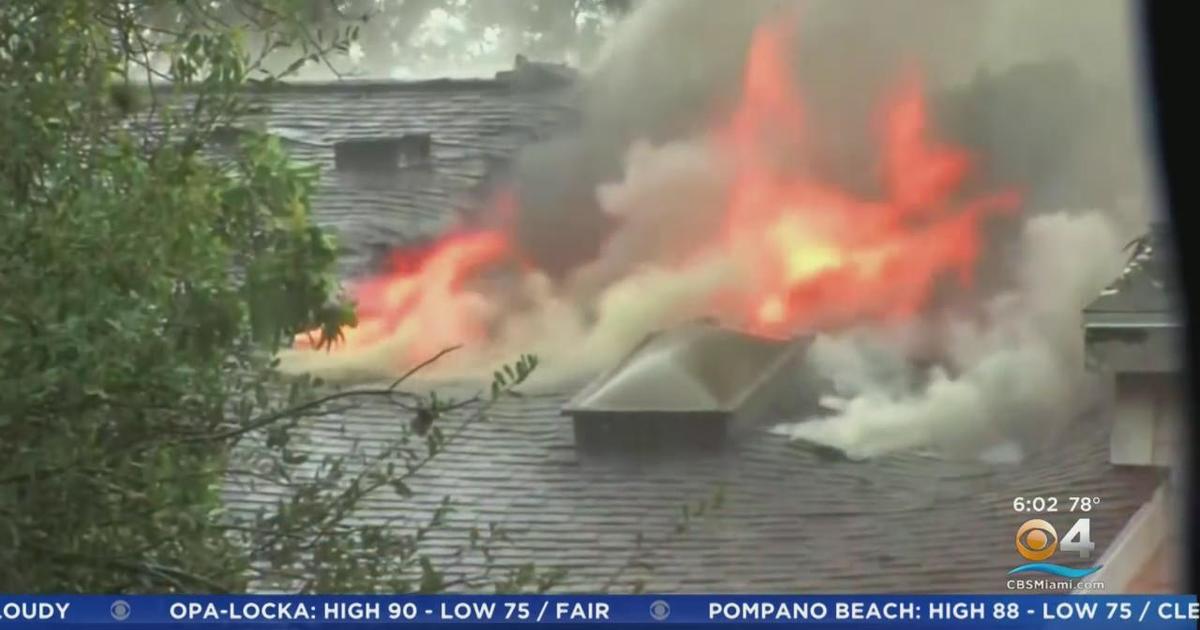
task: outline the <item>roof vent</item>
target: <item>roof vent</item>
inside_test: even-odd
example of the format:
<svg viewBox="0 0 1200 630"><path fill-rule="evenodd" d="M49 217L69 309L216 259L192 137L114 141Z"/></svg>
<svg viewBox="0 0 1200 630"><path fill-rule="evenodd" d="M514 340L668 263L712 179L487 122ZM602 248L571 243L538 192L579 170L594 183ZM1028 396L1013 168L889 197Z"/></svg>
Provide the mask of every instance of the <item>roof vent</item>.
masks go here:
<svg viewBox="0 0 1200 630"><path fill-rule="evenodd" d="M769 416L782 416L815 400L815 387L806 382L799 358L809 340L780 340L758 337L703 322L649 335L613 369L597 378L568 403L563 412L572 416L577 450L584 452L650 452L719 449L739 432Z"/></svg>
<svg viewBox="0 0 1200 630"><path fill-rule="evenodd" d="M367 138L350 138L334 143L335 167L340 170L386 171L402 167L423 166L429 163L431 155L432 141L430 133L413 133L397 137Z"/></svg>
<svg viewBox="0 0 1200 630"><path fill-rule="evenodd" d="M556 88L570 85L578 79L578 71L563 63L552 63L532 61L523 55L515 55L513 69L497 72L494 78L513 87L524 89Z"/></svg>

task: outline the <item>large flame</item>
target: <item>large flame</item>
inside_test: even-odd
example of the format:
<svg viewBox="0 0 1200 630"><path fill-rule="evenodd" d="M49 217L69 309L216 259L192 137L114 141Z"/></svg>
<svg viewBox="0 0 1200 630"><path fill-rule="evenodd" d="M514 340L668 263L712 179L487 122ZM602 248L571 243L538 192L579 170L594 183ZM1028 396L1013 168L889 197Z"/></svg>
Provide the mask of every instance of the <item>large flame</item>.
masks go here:
<svg viewBox="0 0 1200 630"><path fill-rule="evenodd" d="M710 134L712 151L726 159L733 174L720 227L687 263L659 261L662 266L699 266L715 258L734 261L736 280L713 290L706 311L693 315L715 317L727 324L763 334L785 335L829 329L864 321L887 321L912 317L928 304L939 282L950 281L969 286L982 249L981 222L990 214L1015 209L1018 199L1011 193L976 199L962 199L958 191L972 165L965 151L930 139L928 113L916 73L906 76L882 111L879 170L881 199L862 199L830 183L820 181L805 167L805 110L787 61L791 34L786 19L762 25L754 35L746 63L741 95L731 115ZM405 340L394 367L399 368L451 344L474 343L486 345L513 309L510 296L481 279L496 272L520 276L537 272L517 263L521 256L510 235L516 215L510 195L501 198L500 228L456 230L425 247L396 251L384 273L352 286L360 323L335 349L366 349L399 336ZM649 332L663 323L649 320L640 324Z"/></svg>
<svg viewBox="0 0 1200 630"><path fill-rule="evenodd" d="M724 243L738 260L748 262L750 282L735 298L742 324L758 331L786 333L839 326L862 318L891 319L911 317L928 301L937 281L948 275L968 286L981 251L980 222L989 213L1014 209L1018 200L1013 193L955 203L955 194L970 169L970 158L964 151L930 140L926 107L916 75L907 77L884 112L881 169L885 199L865 200L808 176L800 167L783 164L789 156L803 155L803 115L798 93L784 62L789 32L785 21L760 27L753 39L745 75L742 99L721 139L734 159L736 172L726 216Z"/></svg>

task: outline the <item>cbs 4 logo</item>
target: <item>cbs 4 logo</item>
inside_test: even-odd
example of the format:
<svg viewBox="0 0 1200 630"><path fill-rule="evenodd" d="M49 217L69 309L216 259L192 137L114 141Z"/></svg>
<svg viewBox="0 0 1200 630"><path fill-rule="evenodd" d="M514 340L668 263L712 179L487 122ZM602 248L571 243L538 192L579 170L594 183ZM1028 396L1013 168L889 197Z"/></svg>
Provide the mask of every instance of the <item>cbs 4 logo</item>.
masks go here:
<svg viewBox="0 0 1200 630"><path fill-rule="evenodd" d="M1027 560L1033 562L1047 560L1060 551L1078 553L1080 558L1088 559L1096 546L1091 540L1090 518L1078 518L1061 538L1052 524L1042 519L1029 519L1018 527L1015 543L1018 553Z"/></svg>

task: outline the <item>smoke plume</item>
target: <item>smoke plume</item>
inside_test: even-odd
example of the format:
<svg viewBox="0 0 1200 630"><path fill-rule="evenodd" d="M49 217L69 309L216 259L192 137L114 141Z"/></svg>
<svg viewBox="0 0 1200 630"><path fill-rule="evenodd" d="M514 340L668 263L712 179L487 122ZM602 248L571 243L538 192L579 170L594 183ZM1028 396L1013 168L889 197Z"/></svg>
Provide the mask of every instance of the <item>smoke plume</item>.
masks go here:
<svg viewBox="0 0 1200 630"><path fill-rule="evenodd" d="M1067 0L1051 4L1030 0L918 0L901 4L856 0L754 1L697 5L687 0L647 0L613 32L583 87L581 127L569 135L531 148L521 156L515 180L524 202L518 228L521 247L544 268L559 276L592 259L615 225L595 196L596 187L621 178L624 155L635 142L662 143L698 133L733 106L754 27L787 11L796 24L790 71L802 87L807 117L820 122L807 130L807 158L814 173L867 196L878 192L874 175L875 129L869 122L899 76L915 68L921 72L941 133L972 151L982 163L972 183L979 190L1012 185L1021 186L1029 213L1071 208L1102 208L1105 212L1144 213L1145 163L1138 118L1134 39L1129 30L1131 7L1125 0ZM1013 239L1011 229L999 238Z"/></svg>
<svg viewBox="0 0 1200 630"><path fill-rule="evenodd" d="M1018 248L1021 255L1013 290L989 299L982 320L922 321L915 326L933 326L949 350L947 365L930 370L922 384L912 385L913 370L902 339L915 331L858 330L835 336L818 337L809 356L811 368L832 378L837 393L849 399L840 413L819 419L777 426L776 432L839 449L857 459L901 449L925 446L960 455L981 455L1000 444L1014 445L1019 454L1053 439L1054 431L1092 401L1095 394L1085 372L1081 311L1117 273L1125 261L1118 255L1122 242L1112 224L1097 211L1077 214L1058 213L1039 216L1025 223Z"/></svg>
<svg viewBox="0 0 1200 630"><path fill-rule="evenodd" d="M459 342L468 347L437 366L434 376L486 376L498 362L529 351L544 358L536 378L551 390L612 364L646 334L697 317L717 316L739 327L789 334L817 334L808 365L830 380L845 404L830 417L782 425L775 430L863 457L920 446L976 455L997 444L1029 445L1031 434L1072 418L1089 402L1079 311L1120 269L1121 245L1147 221L1147 200L1126 3L1118 1L946 0L888 3L849 0L709 2L646 0L613 33L581 88L579 127L520 154L510 186L518 202L510 229L451 235L411 273L396 276L365 306L387 330L357 333L362 343L328 355L300 350L285 356L288 369L352 378L396 372L400 363ZM515 250L526 267L520 274L501 273Z"/></svg>
<svg viewBox="0 0 1200 630"><path fill-rule="evenodd" d="M1120 247L1143 226L1149 213L1144 148L1141 143L1130 6L1123 1L1062 3L928 0L906 3L873 3L852 1L803 4L794 68L808 105L823 124L814 146L825 175L869 192L868 155L874 147L862 121L904 64L919 65L936 95L940 125L984 160L983 183L1007 182L1023 187L1025 219L995 230L982 271L994 292L977 297L979 314L920 319L900 327L866 327L818 337L811 354L811 368L833 379L847 402L842 412L823 419L781 426L780 432L839 448L858 458L922 445L973 454L1009 442L1027 448L1073 417L1092 400L1083 359L1080 311L1120 269ZM668 136L711 116L711 110L691 103L720 103L738 80L751 29L782 3L772 2L709 4L701 11L685 0L649 2L610 41L590 87L589 120L607 142L581 144L579 151L603 153L635 139ZM669 198L688 199L686 180L674 192L644 164L626 182ZM932 337L945 363L929 371L913 367ZM660 224L678 225L678 214L667 205ZM704 203L696 203L697 217L705 221ZM648 95L631 108L630 94ZM691 184L713 181L696 176Z"/></svg>

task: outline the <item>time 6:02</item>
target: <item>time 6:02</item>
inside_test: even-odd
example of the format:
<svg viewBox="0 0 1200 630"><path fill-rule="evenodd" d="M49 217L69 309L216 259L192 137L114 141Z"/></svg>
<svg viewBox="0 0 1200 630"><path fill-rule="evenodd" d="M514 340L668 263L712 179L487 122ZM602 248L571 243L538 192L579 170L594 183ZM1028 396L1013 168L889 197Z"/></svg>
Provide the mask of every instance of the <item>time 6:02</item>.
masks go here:
<svg viewBox="0 0 1200 630"><path fill-rule="evenodd" d="M1019 513L1032 512L1058 512L1058 499L1054 497L1015 497L1012 503L1013 510Z"/></svg>

